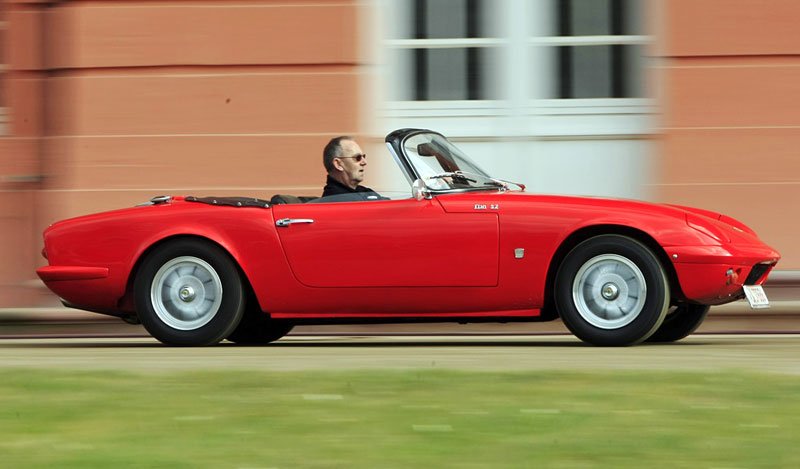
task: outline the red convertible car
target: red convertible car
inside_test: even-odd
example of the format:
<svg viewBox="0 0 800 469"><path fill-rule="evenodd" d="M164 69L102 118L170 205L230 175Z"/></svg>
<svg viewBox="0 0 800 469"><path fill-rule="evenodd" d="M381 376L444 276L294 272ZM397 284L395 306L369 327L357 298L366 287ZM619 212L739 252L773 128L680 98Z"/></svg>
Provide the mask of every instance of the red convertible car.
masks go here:
<svg viewBox="0 0 800 469"><path fill-rule="evenodd" d="M781 256L744 224L724 215L698 209L625 200L528 194L521 185L492 178L439 133L421 129L401 129L386 136L387 148L411 184L411 197L393 201L369 192L318 198L275 195L270 201L247 198L162 196L143 205L56 222L44 231L44 255L50 264L37 270L41 280L69 306L110 315L143 325L154 338L171 345L211 345L225 339L245 345L276 341L298 324L424 322L490 322L562 320L577 337L591 344L611 346L677 341L697 329L711 306L746 298L754 308L769 305L761 286Z"/></svg>

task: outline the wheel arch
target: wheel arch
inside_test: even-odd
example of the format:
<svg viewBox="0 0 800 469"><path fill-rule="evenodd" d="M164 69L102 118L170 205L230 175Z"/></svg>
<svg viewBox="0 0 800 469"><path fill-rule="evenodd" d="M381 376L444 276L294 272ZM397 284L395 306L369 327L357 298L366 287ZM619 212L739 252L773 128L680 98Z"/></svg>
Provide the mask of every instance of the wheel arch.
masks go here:
<svg viewBox="0 0 800 469"><path fill-rule="evenodd" d="M134 283L143 262L149 255L164 245L178 240L187 239L192 239L199 240L210 243L218 247L227 254L239 272L247 301L254 300L258 303L258 299L247 274L242 267L239 261L224 244L206 236L195 234L175 234L157 240L141 251L132 266L127 278L124 295L120 301L122 309L132 311L135 318L136 314L133 300L134 296Z"/></svg>
<svg viewBox="0 0 800 469"><path fill-rule="evenodd" d="M573 232L564 239L556 250L549 264L545 283L544 302L541 314L543 318L554 319L559 316L555 306L554 289L555 278L562 263L566 257L576 246L590 238L601 235L620 235L629 237L640 242L650 249L657 257L665 271L669 284L671 297L674 301L685 297L681 289L675 269L666 252L654 238L644 231L626 225L606 224L601 224L583 227Z"/></svg>

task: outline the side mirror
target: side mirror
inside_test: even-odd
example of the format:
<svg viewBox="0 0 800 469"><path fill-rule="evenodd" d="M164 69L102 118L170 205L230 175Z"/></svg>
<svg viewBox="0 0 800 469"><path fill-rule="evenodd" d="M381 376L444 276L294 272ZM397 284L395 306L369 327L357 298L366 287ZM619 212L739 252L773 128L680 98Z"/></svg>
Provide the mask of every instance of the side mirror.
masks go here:
<svg viewBox="0 0 800 469"><path fill-rule="evenodd" d="M412 195L416 200L431 199L432 195L422 179L416 179L412 185Z"/></svg>

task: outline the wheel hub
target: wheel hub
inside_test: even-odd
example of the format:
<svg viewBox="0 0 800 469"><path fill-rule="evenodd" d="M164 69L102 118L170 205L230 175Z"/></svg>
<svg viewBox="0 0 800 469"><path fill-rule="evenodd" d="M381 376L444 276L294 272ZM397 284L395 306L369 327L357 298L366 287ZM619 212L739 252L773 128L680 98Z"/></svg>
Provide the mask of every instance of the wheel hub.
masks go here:
<svg viewBox="0 0 800 469"><path fill-rule="evenodd" d="M615 284L610 282L605 284L602 288L601 293L604 299L611 301L615 300L619 295L619 287Z"/></svg>
<svg viewBox="0 0 800 469"><path fill-rule="evenodd" d="M181 256L168 261L157 271L151 284L150 297L155 313L164 324L174 329L185 331L197 330L210 322L217 315L222 301L223 292L221 277L210 264L202 259L192 256Z"/></svg>
<svg viewBox="0 0 800 469"><path fill-rule="evenodd" d="M618 254L609 253L596 256L586 261L577 272L573 281L572 290L575 307L586 322L595 327L606 330L612 330L622 328L635 320L644 306L647 293L647 285L641 269L629 259Z"/></svg>
<svg viewBox="0 0 800 469"><path fill-rule="evenodd" d="M184 302L190 302L195 299L196 295L195 291L190 285L184 285L179 291L179 298Z"/></svg>

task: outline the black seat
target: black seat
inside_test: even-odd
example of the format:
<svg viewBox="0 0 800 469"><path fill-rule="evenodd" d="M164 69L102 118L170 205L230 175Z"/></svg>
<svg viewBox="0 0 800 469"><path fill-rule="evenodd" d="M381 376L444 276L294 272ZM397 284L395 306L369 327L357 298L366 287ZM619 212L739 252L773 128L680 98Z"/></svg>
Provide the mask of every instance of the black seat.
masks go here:
<svg viewBox="0 0 800 469"><path fill-rule="evenodd" d="M313 196L297 196L285 194L275 194L270 200L270 204L274 205L281 204L293 204L304 203L317 198Z"/></svg>

